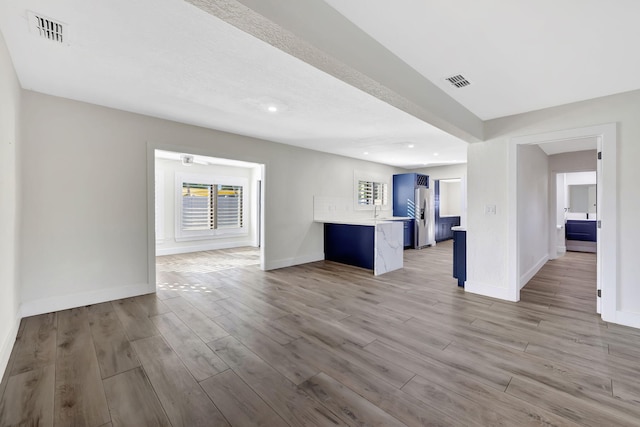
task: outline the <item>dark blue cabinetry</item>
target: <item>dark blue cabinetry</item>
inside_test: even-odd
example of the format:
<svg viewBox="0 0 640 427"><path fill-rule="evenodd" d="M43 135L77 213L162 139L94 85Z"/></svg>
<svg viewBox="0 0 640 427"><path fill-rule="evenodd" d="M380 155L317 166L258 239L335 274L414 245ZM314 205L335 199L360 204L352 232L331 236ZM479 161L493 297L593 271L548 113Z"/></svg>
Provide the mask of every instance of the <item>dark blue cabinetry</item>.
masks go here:
<svg viewBox="0 0 640 427"><path fill-rule="evenodd" d="M410 248L414 246L414 220L408 220L404 221L404 248Z"/></svg>
<svg viewBox="0 0 640 427"><path fill-rule="evenodd" d="M421 187L429 188L429 176L415 173L408 173L404 174L397 174L393 176L393 216L404 217L417 218L416 211L416 188ZM416 219L405 221L404 228L404 248L416 248Z"/></svg>
<svg viewBox="0 0 640 427"><path fill-rule="evenodd" d="M452 227L460 225L460 216L453 216L451 217L436 217L436 232L435 236L436 238L436 242L440 242L445 240L449 240L454 237L454 233L451 229Z"/></svg>
<svg viewBox="0 0 640 427"><path fill-rule="evenodd" d="M371 226L364 226L326 223L324 226L324 245L325 259L328 260L374 270L374 253L375 227Z"/></svg>
<svg viewBox="0 0 640 427"><path fill-rule="evenodd" d="M419 186L429 188L429 176L415 173L408 173L406 174L398 174L393 176L393 216L409 217L416 218L415 203L415 189Z"/></svg>
<svg viewBox="0 0 640 427"><path fill-rule="evenodd" d="M436 242L452 239L453 237L453 232L450 227L459 226L461 221L460 216L450 216L440 217L440 183L438 179L433 182L435 201L435 238Z"/></svg>
<svg viewBox="0 0 640 427"><path fill-rule="evenodd" d="M585 241L596 242L597 238L597 221L577 220L567 220L565 225L566 229L565 233L567 240L572 240Z"/></svg>
<svg viewBox="0 0 640 427"><path fill-rule="evenodd" d="M463 287L466 280L466 231L458 230L453 231L454 246L453 251L453 277L458 279L458 286Z"/></svg>

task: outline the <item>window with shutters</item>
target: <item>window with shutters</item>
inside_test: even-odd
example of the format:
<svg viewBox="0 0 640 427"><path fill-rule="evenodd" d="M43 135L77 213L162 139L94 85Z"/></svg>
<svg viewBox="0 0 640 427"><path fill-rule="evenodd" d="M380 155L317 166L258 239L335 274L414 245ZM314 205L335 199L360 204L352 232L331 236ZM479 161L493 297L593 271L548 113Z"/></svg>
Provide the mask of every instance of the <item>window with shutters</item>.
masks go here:
<svg viewBox="0 0 640 427"><path fill-rule="evenodd" d="M222 235L246 233L245 189L247 184L245 179L234 177L205 177L178 175L176 181L178 199L176 217L176 240L190 240L208 238Z"/></svg>
<svg viewBox="0 0 640 427"><path fill-rule="evenodd" d="M357 197L358 195L357 204L360 206L387 205L387 194L388 192L386 183L372 181L358 180Z"/></svg>

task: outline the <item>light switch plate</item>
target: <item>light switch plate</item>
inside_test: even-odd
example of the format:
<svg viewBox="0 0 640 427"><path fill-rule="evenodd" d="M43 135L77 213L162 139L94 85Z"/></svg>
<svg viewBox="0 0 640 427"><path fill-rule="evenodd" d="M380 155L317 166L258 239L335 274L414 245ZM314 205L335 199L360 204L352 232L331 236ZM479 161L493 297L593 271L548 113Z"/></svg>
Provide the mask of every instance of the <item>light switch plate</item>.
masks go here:
<svg viewBox="0 0 640 427"><path fill-rule="evenodd" d="M496 205L486 205L485 208L485 214L488 215L495 215L496 213Z"/></svg>

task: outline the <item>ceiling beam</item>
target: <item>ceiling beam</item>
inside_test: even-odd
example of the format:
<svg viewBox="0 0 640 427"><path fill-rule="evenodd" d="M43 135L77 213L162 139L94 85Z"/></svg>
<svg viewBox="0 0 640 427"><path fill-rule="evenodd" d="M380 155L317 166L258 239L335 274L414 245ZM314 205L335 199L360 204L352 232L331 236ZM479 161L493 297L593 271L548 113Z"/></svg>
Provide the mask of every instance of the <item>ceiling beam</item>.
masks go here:
<svg viewBox="0 0 640 427"><path fill-rule="evenodd" d="M484 122L356 26L322 0L186 0L186 1L249 34L413 116L468 142L483 141Z"/></svg>

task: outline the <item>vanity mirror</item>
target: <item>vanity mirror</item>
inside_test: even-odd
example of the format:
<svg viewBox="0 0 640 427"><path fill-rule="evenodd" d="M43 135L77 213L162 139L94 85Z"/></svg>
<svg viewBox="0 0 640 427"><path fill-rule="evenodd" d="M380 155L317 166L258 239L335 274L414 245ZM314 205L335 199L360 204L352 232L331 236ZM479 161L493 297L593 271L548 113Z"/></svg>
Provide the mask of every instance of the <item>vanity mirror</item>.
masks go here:
<svg viewBox="0 0 640 427"><path fill-rule="evenodd" d="M581 185L569 185L569 212L573 213L594 214L596 213L596 184L583 184Z"/></svg>

